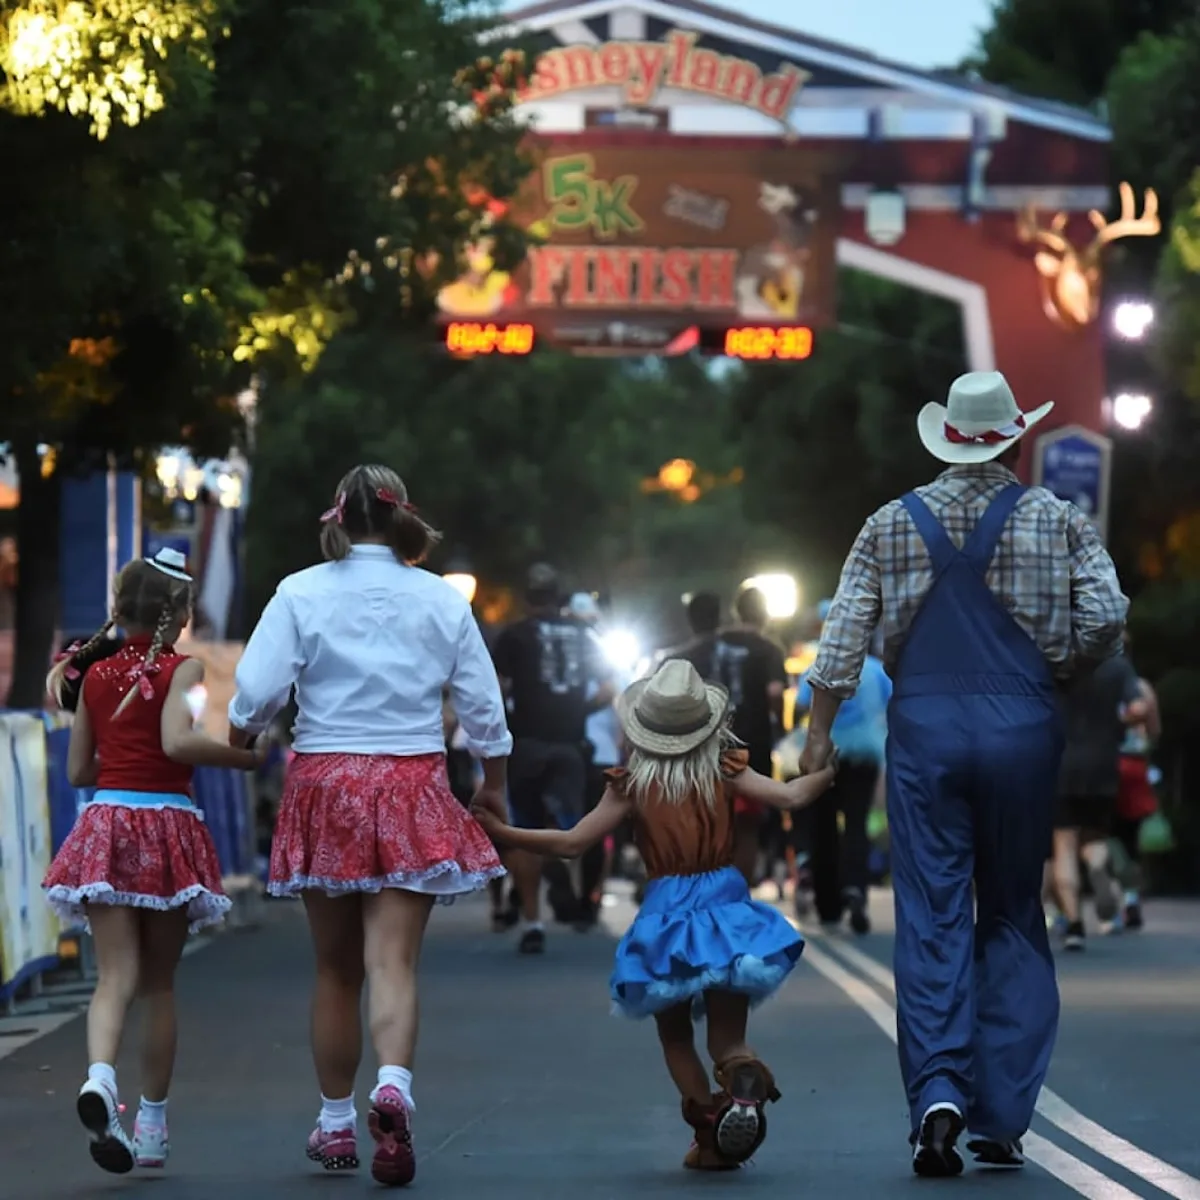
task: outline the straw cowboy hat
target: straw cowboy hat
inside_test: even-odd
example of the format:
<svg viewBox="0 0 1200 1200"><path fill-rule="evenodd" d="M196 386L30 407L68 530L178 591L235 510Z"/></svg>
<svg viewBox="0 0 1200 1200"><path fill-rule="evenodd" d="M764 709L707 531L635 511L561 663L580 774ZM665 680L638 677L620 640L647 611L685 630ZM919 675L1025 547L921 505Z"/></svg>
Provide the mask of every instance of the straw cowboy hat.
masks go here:
<svg viewBox="0 0 1200 1200"><path fill-rule="evenodd" d="M657 755L672 757L686 754L707 741L725 720L729 701L727 690L716 684L706 684L692 665L685 660L673 659L665 662L651 678L635 682L621 696L617 705L618 716L626 738L637 749Z"/></svg>
<svg viewBox="0 0 1200 1200"><path fill-rule="evenodd" d="M1029 412L1021 412L1006 378L998 371L968 373L956 379L950 387L947 406L929 402L918 415L918 433L926 449L936 458L948 464L970 464L987 462L996 458L1048 415L1055 405L1052 400Z"/></svg>

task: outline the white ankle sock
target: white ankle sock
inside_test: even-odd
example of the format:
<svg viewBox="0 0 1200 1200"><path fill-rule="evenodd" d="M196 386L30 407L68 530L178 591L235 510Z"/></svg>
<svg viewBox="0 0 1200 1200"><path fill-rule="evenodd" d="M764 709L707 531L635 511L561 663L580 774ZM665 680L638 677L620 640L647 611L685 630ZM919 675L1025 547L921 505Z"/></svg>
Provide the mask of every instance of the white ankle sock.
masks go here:
<svg viewBox="0 0 1200 1200"><path fill-rule="evenodd" d="M117 1084L115 1068L110 1064L99 1062L90 1064L88 1071L88 1080L102 1084L111 1090L115 1096L117 1092Z"/></svg>
<svg viewBox="0 0 1200 1200"><path fill-rule="evenodd" d="M167 1100L160 1102L148 1102L143 1095L140 1102L137 1120L142 1126L153 1129L165 1129L166 1123Z"/></svg>
<svg viewBox="0 0 1200 1200"><path fill-rule="evenodd" d="M322 1095L322 1105L319 1117L319 1123L322 1131L327 1133L356 1128L357 1120L353 1092L349 1097L342 1099L330 1099Z"/></svg>
<svg viewBox="0 0 1200 1200"><path fill-rule="evenodd" d="M523 919L521 927L523 932L536 931L544 931L544 924L541 920L531 921Z"/></svg>
<svg viewBox="0 0 1200 1200"><path fill-rule="evenodd" d="M406 1068L395 1066L383 1066L379 1068L376 1089L372 1094L373 1098L384 1086L392 1086L398 1089L400 1093L410 1111L416 1111L412 1096L412 1072Z"/></svg>

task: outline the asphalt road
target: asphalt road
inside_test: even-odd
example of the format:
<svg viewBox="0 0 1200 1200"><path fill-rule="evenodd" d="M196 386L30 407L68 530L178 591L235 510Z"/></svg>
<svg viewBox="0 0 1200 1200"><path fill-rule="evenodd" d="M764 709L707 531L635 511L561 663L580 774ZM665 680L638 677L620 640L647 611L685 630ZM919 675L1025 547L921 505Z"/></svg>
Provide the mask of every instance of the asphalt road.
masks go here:
<svg viewBox="0 0 1200 1200"><path fill-rule="evenodd" d="M1027 1148L1032 1161L1020 1178L970 1169L957 1183L917 1181L909 1172L905 1107L895 1063L887 895L875 897L880 931L861 939L815 934L790 985L755 1015L751 1039L776 1072L784 1098L771 1112L771 1135L750 1168L729 1175L697 1176L679 1167L689 1141L651 1029L610 1017L605 986L613 939L632 912L622 899L606 909L604 933L555 933L542 960L516 956L511 935L490 934L482 902L464 902L436 913L423 964L423 1032L415 1079L418 1191L452 1200L519 1200L566 1195L575 1200L712 1196L715 1189L753 1196L804 1196L859 1200L912 1196L915 1189L951 1187L963 1195L1013 1194L1024 1200L1124 1200L1167 1196L1200 1200L1200 1148L1193 1100L1200 1075L1200 905L1150 904L1147 931L1116 938L1094 938L1084 955L1059 959L1065 1012L1055 1065ZM181 1050L171 1104L172 1157L165 1175L106 1176L92 1164L73 1110L85 1063L83 1022L76 1017L12 1018L0 1025L0 1198L54 1200L134 1196L165 1200L278 1200L375 1191L365 1167L355 1178L328 1176L306 1161L303 1150L319 1102L307 1050L309 950L298 910L271 904L259 929L222 935L186 960L181 970ZM124 1097L131 1107L137 1098L135 1057L127 1052L120 1066ZM358 1089L364 1096L374 1075L368 1063Z"/></svg>

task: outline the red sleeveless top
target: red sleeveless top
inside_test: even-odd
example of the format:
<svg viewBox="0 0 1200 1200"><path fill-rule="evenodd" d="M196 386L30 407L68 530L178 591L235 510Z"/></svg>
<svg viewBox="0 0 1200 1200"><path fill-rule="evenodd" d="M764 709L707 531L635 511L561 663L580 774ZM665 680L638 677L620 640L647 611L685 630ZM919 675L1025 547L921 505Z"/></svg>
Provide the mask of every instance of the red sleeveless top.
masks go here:
<svg viewBox="0 0 1200 1200"><path fill-rule="evenodd" d="M172 762L162 750L161 717L173 674L186 657L175 653L174 647L163 647L148 673L142 673L151 640L150 636L131 637L116 655L92 665L85 674L82 693L93 730L99 763L96 788L191 795L193 767ZM114 719L114 713L131 687L138 690L120 715Z"/></svg>

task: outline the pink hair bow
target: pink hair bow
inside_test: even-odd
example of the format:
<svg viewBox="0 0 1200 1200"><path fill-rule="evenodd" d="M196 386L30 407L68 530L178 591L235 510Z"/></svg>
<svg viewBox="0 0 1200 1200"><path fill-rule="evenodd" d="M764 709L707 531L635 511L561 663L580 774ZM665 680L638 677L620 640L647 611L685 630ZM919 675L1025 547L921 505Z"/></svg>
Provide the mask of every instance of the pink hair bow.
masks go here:
<svg viewBox="0 0 1200 1200"><path fill-rule="evenodd" d="M154 686L149 677L158 673L160 668L158 663L144 664L133 668L128 672L128 676L136 679L136 685L143 699L148 701L152 699L155 693Z"/></svg>
<svg viewBox="0 0 1200 1200"><path fill-rule="evenodd" d="M394 508L398 507L407 512L416 512L415 506L406 500L402 502L395 492L388 488L381 487L376 490L376 498L382 503Z"/></svg>
<svg viewBox="0 0 1200 1200"><path fill-rule="evenodd" d="M338 495L335 505L324 513L321 518L322 523L333 521L342 525L344 515L344 511L346 500L346 494L342 493Z"/></svg>
<svg viewBox="0 0 1200 1200"><path fill-rule="evenodd" d="M83 648L83 643L78 640L72 643L61 652L54 657L55 664L71 659ZM67 667L64 673L64 678L71 681L80 679L80 671L72 665Z"/></svg>

